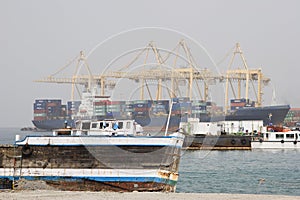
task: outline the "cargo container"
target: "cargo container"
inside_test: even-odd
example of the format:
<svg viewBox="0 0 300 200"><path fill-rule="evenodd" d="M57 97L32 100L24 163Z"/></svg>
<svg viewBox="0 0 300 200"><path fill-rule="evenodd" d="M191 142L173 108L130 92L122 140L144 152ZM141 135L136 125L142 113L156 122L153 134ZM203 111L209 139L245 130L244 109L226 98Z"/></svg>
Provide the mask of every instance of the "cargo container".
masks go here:
<svg viewBox="0 0 300 200"><path fill-rule="evenodd" d="M68 101L67 104L67 109L70 110L78 110L81 103L81 101Z"/></svg>
<svg viewBox="0 0 300 200"><path fill-rule="evenodd" d="M43 121L47 120L47 117L43 116L34 116L34 121Z"/></svg>
<svg viewBox="0 0 300 200"><path fill-rule="evenodd" d="M239 103L244 102L245 103L249 101L248 99L243 98L241 99L231 99L230 102L233 103Z"/></svg>

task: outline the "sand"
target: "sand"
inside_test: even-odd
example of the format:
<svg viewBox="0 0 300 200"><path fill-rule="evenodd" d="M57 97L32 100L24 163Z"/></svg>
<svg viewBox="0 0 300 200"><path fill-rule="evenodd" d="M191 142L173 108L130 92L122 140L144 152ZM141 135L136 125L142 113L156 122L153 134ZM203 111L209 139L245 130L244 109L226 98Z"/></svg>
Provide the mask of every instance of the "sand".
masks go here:
<svg viewBox="0 0 300 200"><path fill-rule="evenodd" d="M201 193L165 193L137 192L127 193L105 192L92 192L66 191L44 190L26 190L22 191L20 190L14 191L9 190L5 191L0 191L0 199L11 200L9 199L36 200L42 199L49 200L61 199L68 200L88 200L105 199L128 200L140 200L138 199L147 200L177 200L175 199L186 200L198 199L205 200L251 200L255 199L256 200L260 199L265 200L300 200L300 196L294 196L272 195L263 195L241 194L223 194L213 193L209 194Z"/></svg>

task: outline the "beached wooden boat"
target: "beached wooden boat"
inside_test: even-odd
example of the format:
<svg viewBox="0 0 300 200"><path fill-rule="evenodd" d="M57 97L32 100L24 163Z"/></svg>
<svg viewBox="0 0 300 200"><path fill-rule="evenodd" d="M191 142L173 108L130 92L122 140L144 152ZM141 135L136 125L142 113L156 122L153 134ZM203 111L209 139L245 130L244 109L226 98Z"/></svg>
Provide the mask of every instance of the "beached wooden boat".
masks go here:
<svg viewBox="0 0 300 200"><path fill-rule="evenodd" d="M178 176L178 170L182 145L185 137L179 133L175 133L165 136L146 136L141 133L140 126L133 120L104 120L102 121L82 121L77 124L77 129L66 128L54 131L53 135L45 136L28 136L15 142L15 147L6 149L1 148L0 163L0 179L14 181L21 179L30 180L42 180L54 187L64 190L118 191L160 191L175 192Z"/></svg>

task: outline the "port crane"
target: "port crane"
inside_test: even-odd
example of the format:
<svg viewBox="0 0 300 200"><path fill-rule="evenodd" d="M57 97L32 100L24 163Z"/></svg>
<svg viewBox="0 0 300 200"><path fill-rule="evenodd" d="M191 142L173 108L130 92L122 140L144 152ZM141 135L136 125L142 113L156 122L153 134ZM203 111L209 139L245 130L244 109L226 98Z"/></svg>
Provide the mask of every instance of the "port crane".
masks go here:
<svg viewBox="0 0 300 200"><path fill-rule="evenodd" d="M267 85L270 81L270 78L265 77L262 72L261 68L255 69L251 69L249 68L242 50L239 43L236 43L234 50L227 69L226 75L225 98L225 103L224 101L225 109L225 114L229 109L229 86L230 84L231 88L234 98L241 99L241 89L242 81L245 81L245 99L249 99L249 89L251 83L256 99L256 107L260 107L262 104L262 96L263 94L262 89L263 85ZM235 58L238 54L239 55L242 61L242 68L234 69L232 69L233 62ZM235 89L233 86L233 81L237 82L237 95ZM257 81L257 90L254 85L254 81Z"/></svg>
<svg viewBox="0 0 300 200"><path fill-rule="evenodd" d="M145 89L147 90L150 97L153 100L149 87L149 82L156 82L157 86L155 100L162 99L163 88L167 88L167 92L170 98L178 96L186 96L192 99L193 95L192 90L195 88L203 101L207 101L209 94L209 84L218 82L226 84L225 99L225 113L228 109L229 87L230 85L235 98L241 98L241 85L243 81L246 82L246 89L245 94L247 100L249 97L249 87L251 83L254 88L254 81L258 82L256 96L256 105L260 107L262 100L262 83L266 84L271 80L263 75L261 69L249 69L239 44L237 43L233 52L226 74L221 74L215 73L211 70L205 68L200 70L189 48L184 40L180 40L173 50L167 50L162 48L158 48L153 41L149 42L144 48L140 49L131 61L126 65L116 70L106 70L99 74L93 74L87 62L87 59L83 52L69 63L53 74L45 78L35 81L38 82L72 84L72 101L74 98L75 87L78 91L77 85L84 85L87 90L91 90L94 85L99 86L101 96L105 96L105 88L114 89L118 79L128 79L140 84L140 98L142 101L145 97ZM77 60L75 71L71 77L66 77L60 78L55 76L71 65L69 64ZM232 65L233 61L238 53L243 60L243 69L232 69ZM187 86L185 90L187 94L182 94L179 88L181 80L185 82ZM82 64L85 68L88 74L78 75ZM234 81L238 83L238 89L237 96L233 86ZM138 70L129 70L131 66L140 66ZM185 63L183 67L178 67L180 61ZM154 61L149 61L152 54ZM137 64L138 59L141 63ZM200 89L200 83L203 89Z"/></svg>

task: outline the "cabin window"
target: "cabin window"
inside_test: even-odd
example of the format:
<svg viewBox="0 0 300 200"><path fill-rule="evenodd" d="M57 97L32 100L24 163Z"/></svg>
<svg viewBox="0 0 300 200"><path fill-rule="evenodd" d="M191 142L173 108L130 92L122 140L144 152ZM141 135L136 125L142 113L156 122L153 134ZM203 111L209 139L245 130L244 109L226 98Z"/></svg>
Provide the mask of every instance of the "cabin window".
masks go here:
<svg viewBox="0 0 300 200"><path fill-rule="evenodd" d="M119 127L117 123L114 123L112 128L115 130L119 129Z"/></svg>
<svg viewBox="0 0 300 200"><path fill-rule="evenodd" d="M276 134L276 139L283 139L284 138L284 134Z"/></svg>
<svg viewBox="0 0 300 200"><path fill-rule="evenodd" d="M59 131L58 130L57 135L71 135L71 130L66 130L68 131L62 130L64 131Z"/></svg>
<svg viewBox="0 0 300 200"><path fill-rule="evenodd" d="M90 127L94 129L97 128L98 123L92 123L92 127Z"/></svg>
<svg viewBox="0 0 300 200"><path fill-rule="evenodd" d="M80 129L80 125L82 125L78 122L76 122L75 126L76 124L76 129Z"/></svg>
<svg viewBox="0 0 300 200"><path fill-rule="evenodd" d="M123 129L123 122L119 122L118 125L119 129Z"/></svg>
<svg viewBox="0 0 300 200"><path fill-rule="evenodd" d="M267 139L269 136L269 134L267 133L265 135Z"/></svg>
<svg viewBox="0 0 300 200"><path fill-rule="evenodd" d="M130 129L131 128L131 124L132 123L128 122L126 124L126 129Z"/></svg>
<svg viewBox="0 0 300 200"><path fill-rule="evenodd" d="M294 139L294 134L286 134L286 138L289 139Z"/></svg>
<svg viewBox="0 0 300 200"><path fill-rule="evenodd" d="M90 129L90 122L83 122L82 125L82 129Z"/></svg>
<svg viewBox="0 0 300 200"><path fill-rule="evenodd" d="M100 124L99 129L103 129L104 125L103 122L100 122L99 126Z"/></svg>

